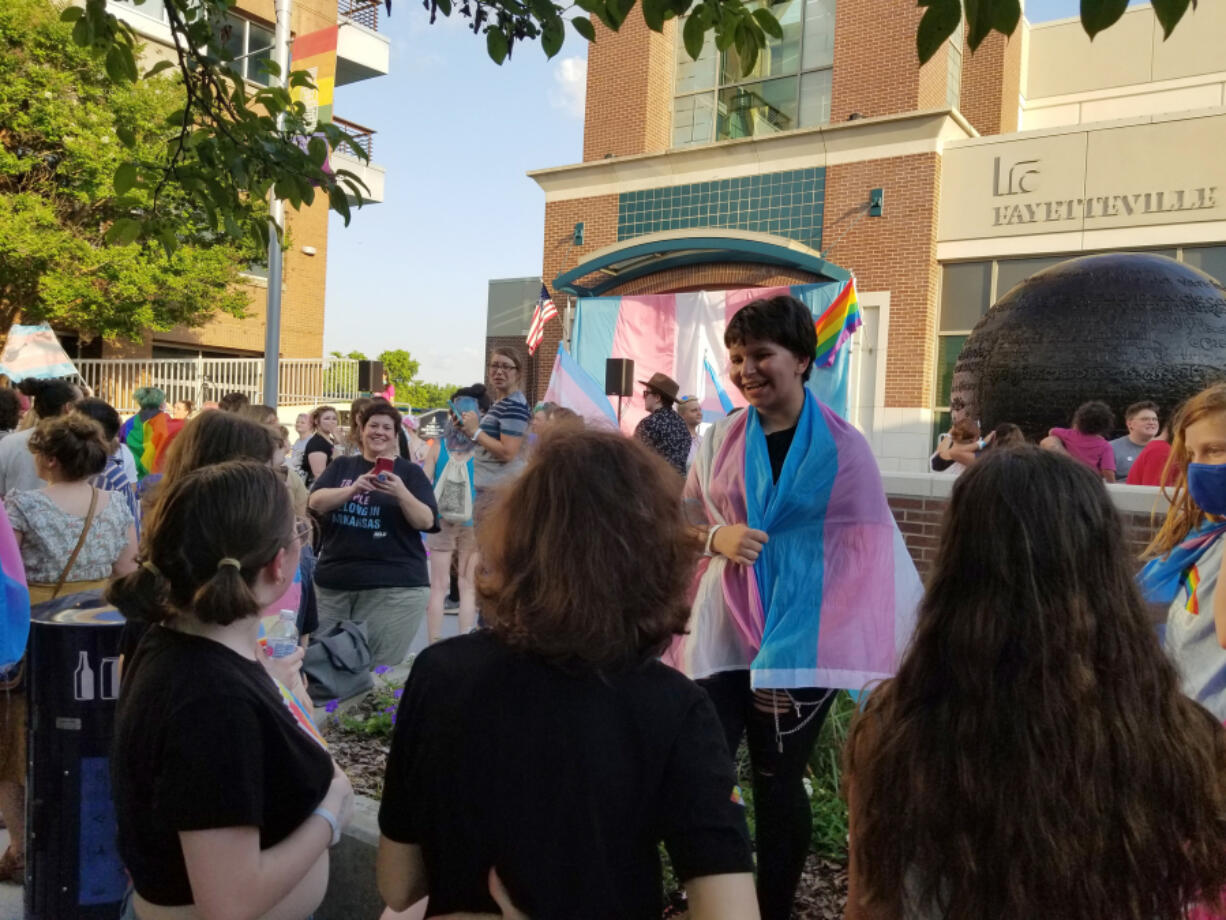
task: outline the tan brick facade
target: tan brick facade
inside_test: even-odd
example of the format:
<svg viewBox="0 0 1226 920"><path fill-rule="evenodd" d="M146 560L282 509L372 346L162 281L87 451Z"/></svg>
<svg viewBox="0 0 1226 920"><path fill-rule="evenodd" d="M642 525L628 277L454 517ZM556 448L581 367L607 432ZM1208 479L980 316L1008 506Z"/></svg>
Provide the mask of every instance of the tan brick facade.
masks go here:
<svg viewBox="0 0 1226 920"><path fill-rule="evenodd" d="M619 31L614 33L595 20L597 37L588 50L586 108L583 155L584 161L667 150L670 142L675 32L675 19L666 23L663 33L651 32L643 20L640 8L636 5Z"/></svg>
<svg viewBox="0 0 1226 920"><path fill-rule="evenodd" d="M998 33L992 32L972 55L968 49L964 52L959 110L982 136L1017 131L1021 72L1022 37L1020 32L1010 40Z"/></svg>
<svg viewBox="0 0 1226 920"><path fill-rule="evenodd" d="M824 238L827 249L824 254L836 264L854 271L860 291L890 291L890 320L884 402L885 407L929 406L932 387L932 366L937 315L938 273L936 259L937 202L939 198L940 162L937 154L920 154L907 157L866 161L829 167L827 171ZM879 218L858 216L871 188L885 188L884 216Z"/></svg>

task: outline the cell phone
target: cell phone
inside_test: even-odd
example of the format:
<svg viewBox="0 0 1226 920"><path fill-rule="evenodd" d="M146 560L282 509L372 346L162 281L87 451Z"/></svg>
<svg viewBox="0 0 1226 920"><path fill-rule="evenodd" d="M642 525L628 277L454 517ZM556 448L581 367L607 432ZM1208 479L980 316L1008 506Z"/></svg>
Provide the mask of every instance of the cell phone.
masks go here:
<svg viewBox="0 0 1226 920"><path fill-rule="evenodd" d="M394 462L392 458L380 457L376 459L374 468L372 472L377 476L381 476L384 474L391 474L394 469Z"/></svg>

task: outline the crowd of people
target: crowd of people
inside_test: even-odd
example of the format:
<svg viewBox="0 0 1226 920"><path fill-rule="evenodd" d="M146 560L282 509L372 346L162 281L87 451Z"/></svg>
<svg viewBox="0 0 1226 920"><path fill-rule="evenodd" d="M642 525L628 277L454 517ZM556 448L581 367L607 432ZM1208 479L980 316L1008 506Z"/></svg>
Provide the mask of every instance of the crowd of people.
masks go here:
<svg viewBox="0 0 1226 920"><path fill-rule="evenodd" d="M1170 458L1169 428L1160 424L1159 407L1155 402L1146 400L1130 404L1124 412L1125 433L1109 440L1116 429L1116 416L1105 402L1093 400L1080 404L1073 414L1070 427L1053 427L1037 443L1042 448L1067 454L1092 469L1106 482L1125 482L1131 485L1174 486L1178 469L1167 462ZM983 435L979 422L970 418L965 410L961 407L953 409L951 430L941 435L930 461L932 471L959 475L978 459L988 447L1008 447L1027 443L1024 433L1015 423L1001 423ZM1170 417L1179 414L1177 406Z"/></svg>
<svg viewBox="0 0 1226 920"><path fill-rule="evenodd" d="M33 602L100 588L127 619L111 769L120 854L131 878L124 919L311 917L328 890L329 853L353 815L354 791L315 722L301 666L312 636L359 623L376 666L400 666L423 623L429 642L408 671L385 768L375 880L390 911L428 899L426 917L655 920L665 911L661 843L695 920L788 920L812 837L805 771L837 690L863 690L844 756L850 835L848 920L1019 917L1169 920L1226 916L1226 592L1216 593L1226 538L1226 383L1194 396L1175 412L1162 436L1152 402L1128 407L1127 434L1113 442L1111 410L1088 402L1039 449L1010 424L987 431L959 416L931 463L958 474L926 588L905 551L867 441L807 389L817 338L808 308L783 295L748 303L726 326L731 381L749 405L701 431L702 405L661 372L641 381L648 414L630 439L547 402L531 406L521 389L523 358L512 348L493 349L486 383L456 390L442 437L426 444L385 395L356 400L347 416L326 405L296 418L293 441L272 410L229 395L216 407L163 409L164 393L143 391L134 423L62 381L36 387L28 428L0 439L1 525L19 545ZM1138 578L1105 482L1148 464L1170 488L1171 507ZM23 865L24 696L0 693L0 809L11 833L0 876L19 881ZM293 610L301 647L274 659L261 639L267 616ZM748 824L734 757L748 754L754 821ZM455 580L460 635L442 642L445 603ZM0 388L0 423L21 427L22 403ZM1168 606L1164 636L1155 630L1147 602Z"/></svg>

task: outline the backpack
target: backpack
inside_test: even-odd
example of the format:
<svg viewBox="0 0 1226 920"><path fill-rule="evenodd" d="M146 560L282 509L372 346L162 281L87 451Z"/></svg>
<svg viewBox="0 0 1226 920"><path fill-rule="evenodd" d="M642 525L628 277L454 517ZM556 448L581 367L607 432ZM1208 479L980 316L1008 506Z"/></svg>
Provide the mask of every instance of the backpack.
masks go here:
<svg viewBox="0 0 1226 920"><path fill-rule="evenodd" d="M435 485L435 493L440 519L451 523L464 524L471 520L473 511L473 495L470 460L450 456Z"/></svg>

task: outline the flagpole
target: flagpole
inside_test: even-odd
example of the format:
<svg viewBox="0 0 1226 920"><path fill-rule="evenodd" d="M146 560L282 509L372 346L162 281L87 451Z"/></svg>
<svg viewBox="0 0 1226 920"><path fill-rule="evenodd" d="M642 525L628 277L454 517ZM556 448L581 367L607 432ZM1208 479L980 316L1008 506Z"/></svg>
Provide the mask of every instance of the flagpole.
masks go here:
<svg viewBox="0 0 1226 920"><path fill-rule="evenodd" d="M568 294L566 309L564 319L563 340L568 350L571 350L571 338L573 318L573 310L572 299Z"/></svg>

